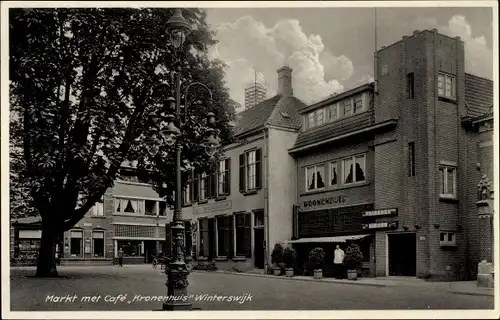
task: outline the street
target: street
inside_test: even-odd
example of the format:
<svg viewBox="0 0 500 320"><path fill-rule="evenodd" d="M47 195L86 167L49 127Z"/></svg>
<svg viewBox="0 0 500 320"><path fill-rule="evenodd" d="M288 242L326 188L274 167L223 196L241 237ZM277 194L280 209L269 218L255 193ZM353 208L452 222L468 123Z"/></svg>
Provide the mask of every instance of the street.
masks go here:
<svg viewBox="0 0 500 320"><path fill-rule="evenodd" d="M435 289L411 287L384 287L276 279L270 278L203 272L192 272L189 277L190 286L188 290L194 307L204 310L370 310L396 309L400 310L439 309L484 309L493 308L493 297L454 294ZM59 266L60 279L33 278L34 268L11 268L11 311L70 311L125 310L148 311L161 309L163 303L160 299L166 295L165 279L160 270L147 265L120 267L112 266L80 267Z"/></svg>

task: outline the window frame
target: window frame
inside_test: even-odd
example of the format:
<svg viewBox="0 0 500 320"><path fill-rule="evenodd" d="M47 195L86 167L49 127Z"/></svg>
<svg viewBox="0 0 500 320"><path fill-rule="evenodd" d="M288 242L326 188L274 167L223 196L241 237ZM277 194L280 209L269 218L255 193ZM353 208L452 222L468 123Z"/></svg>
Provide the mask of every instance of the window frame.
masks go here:
<svg viewBox="0 0 500 320"><path fill-rule="evenodd" d="M360 93L355 95L352 97L352 115L350 116L357 115L366 111L365 100L364 93ZM361 107L357 112L356 109L356 102L360 102L359 101L361 102Z"/></svg>
<svg viewBox="0 0 500 320"><path fill-rule="evenodd" d="M233 225L234 234L234 257L251 257L252 235L252 214L249 212L241 212L239 213L234 213L233 218L234 227ZM244 252L239 252L239 246L240 242L238 238L238 233L242 231L243 238L243 242L242 246L244 247ZM238 225L238 216L242 216L243 221L243 225ZM248 236L248 243L245 243L246 236Z"/></svg>
<svg viewBox="0 0 500 320"><path fill-rule="evenodd" d="M363 154L359 154L347 157L345 157L341 159L342 171L342 185L350 185L366 183L367 179L366 172L366 155L364 152ZM356 159L358 158L363 158L363 165L362 169L364 176L364 180L358 181L357 182L356 175ZM346 160L350 160L352 161L353 169L353 173L352 182L346 182L345 169L346 171L345 165L345 161L348 161Z"/></svg>
<svg viewBox="0 0 500 320"><path fill-rule="evenodd" d="M225 257L230 258L231 252L231 223L232 223L230 214L226 216L216 216L216 237L217 241L216 250L216 256L219 257ZM222 231L225 232L225 237L224 235L223 239L229 241L226 245L227 249L227 252L221 252L220 248L221 250L220 234L218 234ZM226 220L227 224L227 226L220 226L223 224L219 222L225 221L223 220Z"/></svg>
<svg viewBox="0 0 500 320"><path fill-rule="evenodd" d="M217 174L217 191L216 189L217 196L225 196L230 194L230 185L231 181L227 178L230 177L230 163L229 158L225 158L225 159L219 161L218 165ZM222 163L224 168L221 172L221 168L222 169L221 165Z"/></svg>
<svg viewBox="0 0 500 320"><path fill-rule="evenodd" d="M306 192L310 192L320 190L322 190L326 188L325 179L325 164L323 163L318 163L318 164L307 166L305 168L305 188ZM323 167L323 173L322 177L323 183L323 187L319 188L317 186L318 179L316 178L314 182L314 188L309 188L309 182L308 169L313 168L315 173L318 171L316 167Z"/></svg>
<svg viewBox="0 0 500 320"><path fill-rule="evenodd" d="M255 149L251 150L245 151L245 187L246 191L251 191L257 189L257 151L258 150ZM250 162L250 155L253 155L253 162ZM253 167L253 175L251 175L250 169L252 169ZM251 179L252 177L253 185L250 184Z"/></svg>
<svg viewBox="0 0 500 320"><path fill-rule="evenodd" d="M440 239L439 237L440 246L456 246L456 233L451 231L443 231L439 233ZM450 235L452 236L452 240L449 240ZM443 235L444 235L444 240L441 240Z"/></svg>
<svg viewBox="0 0 500 320"><path fill-rule="evenodd" d="M440 164L438 169L439 175L439 194L440 198L447 198L456 199L457 195L457 168L456 166L446 165ZM448 170L452 170L453 174L453 193L449 193L448 191L449 187L448 182ZM443 189L445 190L442 190L441 181L443 181ZM443 178L443 180L440 179Z"/></svg>
<svg viewBox="0 0 500 320"><path fill-rule="evenodd" d="M198 201L204 201L208 199L207 195L208 180L208 176L206 172L202 172L200 175L199 180L199 184Z"/></svg>
<svg viewBox="0 0 500 320"><path fill-rule="evenodd" d="M436 88L438 95L438 97L447 99L456 100L456 76L442 72L438 72L437 79L437 88ZM442 88L442 92L441 94L439 84L442 83L443 87ZM447 89L451 90L451 95L447 95ZM447 80L451 80L451 84L448 85ZM440 80L442 76L443 81L442 82ZM448 88L448 86L451 86L451 88Z"/></svg>
<svg viewBox="0 0 500 320"><path fill-rule="evenodd" d="M71 258L76 258L83 257L84 255L84 231L81 229L72 229L70 230L69 241L69 253ZM73 247L72 241L74 239L78 239L80 240L79 249L80 254L74 254L73 256L72 250L74 246ZM81 233L81 237L73 237L73 232L76 232Z"/></svg>
<svg viewBox="0 0 500 320"><path fill-rule="evenodd" d="M106 247L105 234L105 230L92 230L91 237L91 252L92 258L105 258L106 256ZM100 255L99 257L95 256L95 239L102 239L103 243L102 247L103 251L103 256L101 257ZM98 233L102 234L102 238L95 238L93 234Z"/></svg>
<svg viewBox="0 0 500 320"><path fill-rule="evenodd" d="M336 160L329 162L329 187L334 188L338 188L339 186L339 173L338 169L339 169L338 161ZM333 176L333 168L337 169L336 170L337 178L336 184L332 184Z"/></svg>

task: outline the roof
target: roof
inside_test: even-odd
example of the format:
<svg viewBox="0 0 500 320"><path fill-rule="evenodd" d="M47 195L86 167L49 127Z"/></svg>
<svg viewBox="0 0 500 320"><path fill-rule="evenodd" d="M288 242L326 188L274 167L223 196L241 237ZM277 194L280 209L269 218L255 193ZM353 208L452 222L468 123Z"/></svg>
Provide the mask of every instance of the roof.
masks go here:
<svg viewBox="0 0 500 320"><path fill-rule="evenodd" d="M476 76L471 74L465 73L465 100L468 112L468 116L473 117L479 117L492 111L490 109L493 105L493 81L488 79Z"/></svg>
<svg viewBox="0 0 500 320"><path fill-rule="evenodd" d="M351 89L341 93L332 95L328 97L303 108L301 108L300 113L305 113L316 109L339 101L343 99L365 91L372 90L374 89L374 82L370 82Z"/></svg>
<svg viewBox="0 0 500 320"><path fill-rule="evenodd" d="M41 218L38 214L37 216L31 216L21 217L14 219L13 218L13 223L16 224L32 224L41 222Z"/></svg>
<svg viewBox="0 0 500 320"><path fill-rule="evenodd" d="M283 96L279 94L258 104L238 114L239 120L237 124L233 129L233 135L238 136L269 125L286 128L299 129L301 125L301 118L298 110L306 105L298 99L292 96Z"/></svg>

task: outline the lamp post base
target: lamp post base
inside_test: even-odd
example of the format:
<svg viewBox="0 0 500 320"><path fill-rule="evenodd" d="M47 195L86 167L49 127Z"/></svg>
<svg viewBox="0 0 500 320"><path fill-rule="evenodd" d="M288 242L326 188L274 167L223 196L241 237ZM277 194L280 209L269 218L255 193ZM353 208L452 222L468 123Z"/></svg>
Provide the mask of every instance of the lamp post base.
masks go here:
<svg viewBox="0 0 500 320"><path fill-rule="evenodd" d="M172 302L163 303L163 307L162 310L165 311L191 311L192 309L192 304L188 302L174 302L176 301Z"/></svg>

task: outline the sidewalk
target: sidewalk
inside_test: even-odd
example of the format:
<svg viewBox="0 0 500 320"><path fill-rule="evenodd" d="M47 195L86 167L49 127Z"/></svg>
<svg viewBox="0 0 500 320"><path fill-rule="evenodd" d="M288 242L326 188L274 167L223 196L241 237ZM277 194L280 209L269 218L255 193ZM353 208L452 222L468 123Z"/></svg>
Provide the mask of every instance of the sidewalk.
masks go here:
<svg viewBox="0 0 500 320"><path fill-rule="evenodd" d="M305 276L297 275L293 277L277 276L264 274L262 270L249 270L245 272L239 272L220 270L214 272L243 276L259 277L286 280L291 281L307 281L327 283L332 283L352 285L361 285L379 287L399 287L406 286L424 288L435 291L446 291L450 293L458 294L484 296L494 296L494 288L489 288L477 287L476 281L435 282L430 282L420 279L414 278L400 277L359 278L356 280L349 280L345 279L339 280L331 278L314 279L312 276ZM211 272L207 271L193 270L192 272Z"/></svg>

